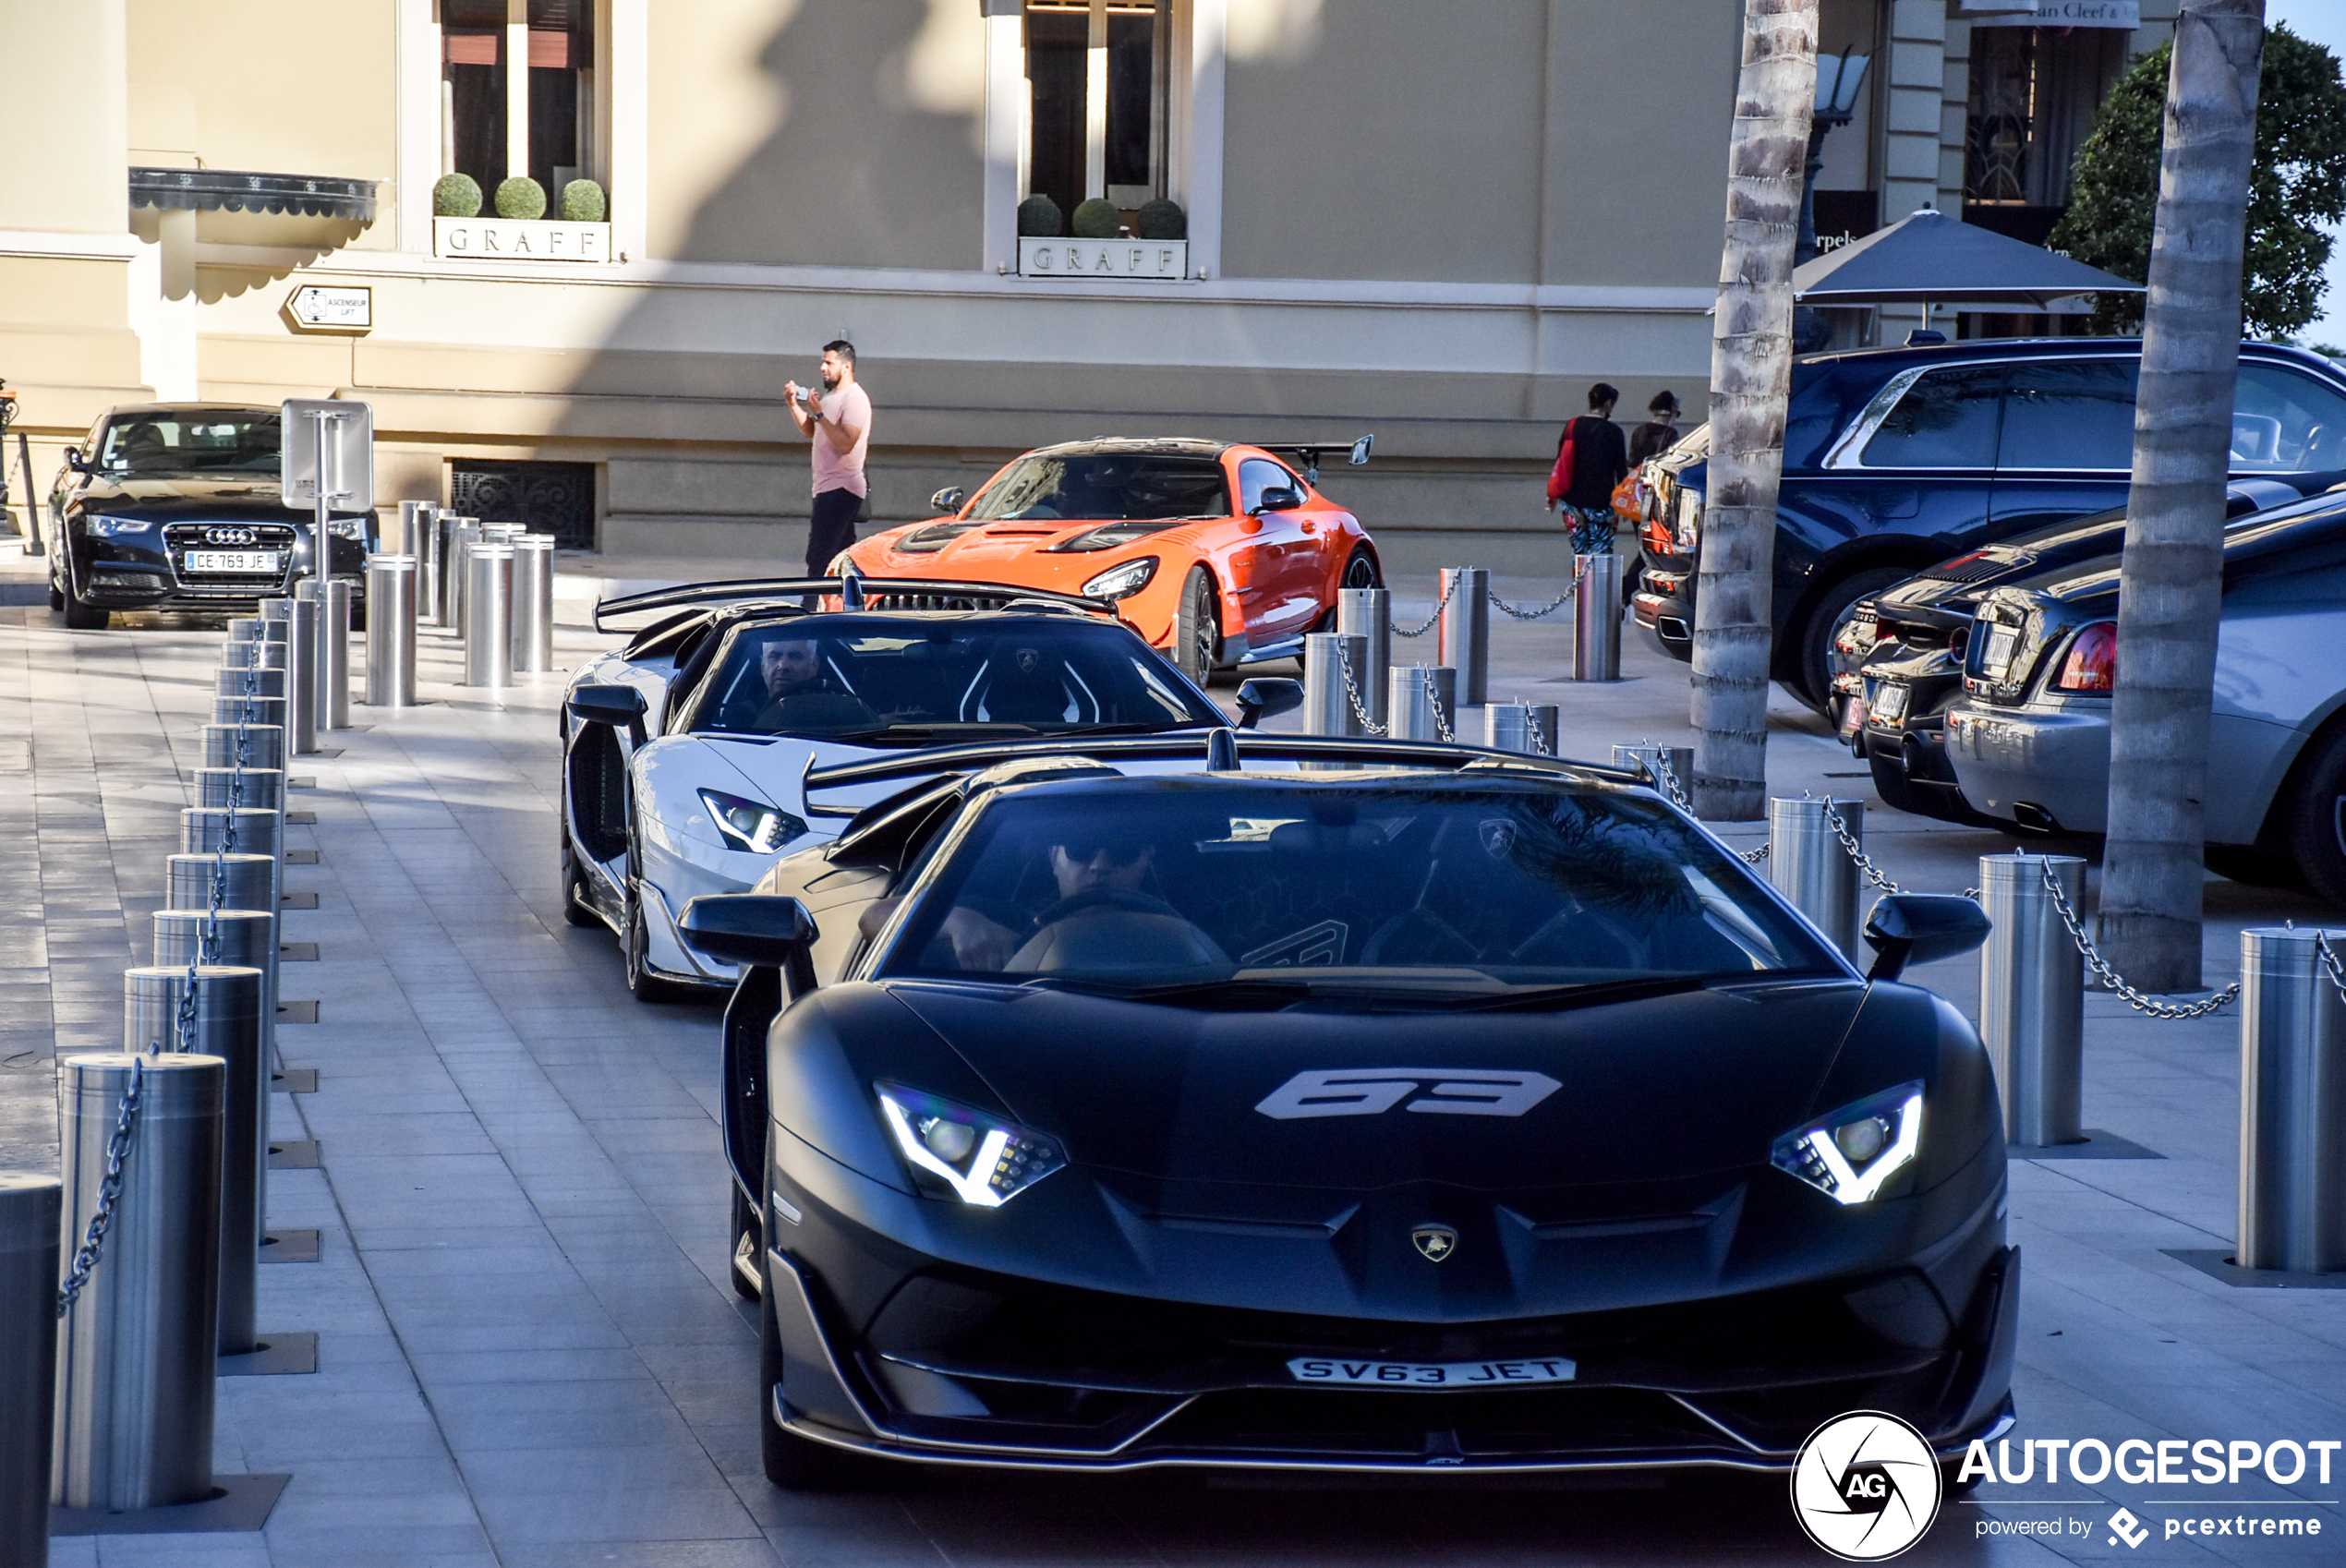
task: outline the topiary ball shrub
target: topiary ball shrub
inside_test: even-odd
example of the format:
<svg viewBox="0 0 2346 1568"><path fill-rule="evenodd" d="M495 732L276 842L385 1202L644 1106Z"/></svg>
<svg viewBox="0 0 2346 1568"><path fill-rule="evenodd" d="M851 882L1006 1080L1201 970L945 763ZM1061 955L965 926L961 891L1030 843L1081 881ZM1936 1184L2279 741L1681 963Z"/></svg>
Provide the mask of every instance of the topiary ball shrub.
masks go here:
<svg viewBox="0 0 2346 1568"><path fill-rule="evenodd" d="M561 192L561 213L565 221L580 223L601 223L607 219L607 200L602 187L592 179L575 179L564 185Z"/></svg>
<svg viewBox="0 0 2346 1568"><path fill-rule="evenodd" d="M1072 216L1072 233L1076 237L1091 239L1115 238L1120 235L1122 228L1121 211L1111 202L1103 198L1092 198L1079 204Z"/></svg>
<svg viewBox="0 0 2346 1568"><path fill-rule="evenodd" d="M1135 230L1138 237L1154 240L1182 240L1186 238L1186 213L1179 204L1169 199L1160 198L1148 202L1138 210L1135 219Z"/></svg>
<svg viewBox="0 0 2346 1568"><path fill-rule="evenodd" d="M1056 237L1063 233L1063 214L1056 202L1046 194L1036 193L1022 201L1017 210L1018 234L1023 237Z"/></svg>
<svg viewBox="0 0 2346 1568"><path fill-rule="evenodd" d="M533 220L542 218L548 207L546 192L534 179L525 176L515 176L502 182L497 188L494 199L495 210L501 217L514 220Z"/></svg>
<svg viewBox="0 0 2346 1568"><path fill-rule="evenodd" d="M438 216L469 218L479 214L483 201L483 194L478 184L467 175L453 173L442 176L434 185L432 194L434 214Z"/></svg>

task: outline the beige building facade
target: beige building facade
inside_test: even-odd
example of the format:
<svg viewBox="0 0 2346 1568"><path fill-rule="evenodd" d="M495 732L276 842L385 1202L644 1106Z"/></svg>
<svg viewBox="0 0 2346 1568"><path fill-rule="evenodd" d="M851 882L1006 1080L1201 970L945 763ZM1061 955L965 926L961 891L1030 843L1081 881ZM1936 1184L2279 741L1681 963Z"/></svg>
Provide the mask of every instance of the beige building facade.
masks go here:
<svg viewBox="0 0 2346 1568"><path fill-rule="evenodd" d="M808 380L824 341L853 339L877 414L871 468L876 522L921 516L932 489L972 483L1025 446L1106 433L1291 440L1377 434L1374 463L1327 479L1384 544L1389 572L1472 561L1507 571L1553 570L1565 549L1540 497L1557 428L1600 378L1624 389L1624 418L1665 387L1702 416L1741 5L1723 0L0 0L0 57L9 61L12 157L0 163L0 375L18 395L35 485L45 494L63 448L109 405L150 399L365 399L378 427L380 497L530 507L576 543L628 554L797 558L807 501L807 455L779 406L784 379ZM1980 41L2004 30L1994 57L2040 103L2055 73L2093 102L2128 54L2163 37L2173 1L2047 0L2014 30L2017 0L1824 0L1821 44L1873 61L1850 125L1826 138L1818 214L1829 243L1929 204L1953 211L2012 169L1981 153ZM435 217L433 185L450 172L602 187L603 223ZM1021 236L1022 200L1109 199L1129 221L1151 199L1183 209L1179 241ZM1993 203L2044 209L2053 139L2025 117L1984 143L2019 156ZM2110 14L2050 27L2062 6ZM2098 30L2090 58L2059 40Z"/></svg>

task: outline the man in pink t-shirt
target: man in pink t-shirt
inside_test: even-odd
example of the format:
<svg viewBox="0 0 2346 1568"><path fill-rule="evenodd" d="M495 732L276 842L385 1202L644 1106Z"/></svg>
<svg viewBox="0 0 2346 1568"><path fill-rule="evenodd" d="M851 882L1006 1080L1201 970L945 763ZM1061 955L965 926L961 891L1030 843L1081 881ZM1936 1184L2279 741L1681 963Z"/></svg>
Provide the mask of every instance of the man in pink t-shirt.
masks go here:
<svg viewBox="0 0 2346 1568"><path fill-rule="evenodd" d="M809 577L828 576L831 561L855 541L854 523L868 511L865 465L872 422L871 402L855 379L855 347L844 339L825 344L820 366L822 391L803 391L793 380L785 384L786 409L801 433L811 437L813 497L805 563Z"/></svg>

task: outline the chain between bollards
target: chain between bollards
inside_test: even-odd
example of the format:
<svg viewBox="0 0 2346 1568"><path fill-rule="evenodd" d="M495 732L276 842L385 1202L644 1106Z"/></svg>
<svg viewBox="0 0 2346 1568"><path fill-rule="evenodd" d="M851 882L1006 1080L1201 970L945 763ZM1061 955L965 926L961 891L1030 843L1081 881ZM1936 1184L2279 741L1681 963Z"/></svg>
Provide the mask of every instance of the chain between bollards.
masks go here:
<svg viewBox="0 0 2346 1568"><path fill-rule="evenodd" d="M1447 606L1455 591L1458 579L1454 576L1445 583L1441 596L1434 607L1433 613L1425 622L1414 630L1406 630L1397 627L1392 629L1392 635L1412 639L1422 636L1433 630L1439 621L1443 611Z"/></svg>
<svg viewBox="0 0 2346 1568"><path fill-rule="evenodd" d="M2050 871L2049 861L2042 874L2055 909L2076 947L2105 988L2124 999L2132 1008L2153 1018L2173 1020L2188 1019L2214 1013L2235 999L2243 988L2237 980L2201 1002L2184 1005L2160 1003L2129 984L2111 968L2085 931L2078 915Z"/></svg>
<svg viewBox="0 0 2346 1568"><path fill-rule="evenodd" d="M1835 835L1844 851L1860 871L1876 888L1888 893L1902 893L1907 890L1883 874L1852 834L1828 798L1823 806L1822 815Z"/></svg>
<svg viewBox="0 0 2346 1568"><path fill-rule="evenodd" d="M103 1254L104 1242L121 1196L123 1170L136 1133L144 1071L143 1059L134 1059L129 1084L121 1101L115 1128L109 1139L99 1204L57 1294L56 1315L61 1321L79 1297Z"/></svg>
<svg viewBox="0 0 2346 1568"><path fill-rule="evenodd" d="M1575 589L1568 588L1566 592L1538 609L1529 609L1509 604L1494 592L1486 592L1486 601L1503 613L1518 621L1533 621L1548 616L1570 602L1574 597Z"/></svg>
<svg viewBox="0 0 2346 1568"><path fill-rule="evenodd" d="M1341 675L1348 701L1355 718L1368 735L1382 736L1389 733L1389 725L1375 722L1363 703L1351 665L1348 650L1340 640L1336 645Z"/></svg>

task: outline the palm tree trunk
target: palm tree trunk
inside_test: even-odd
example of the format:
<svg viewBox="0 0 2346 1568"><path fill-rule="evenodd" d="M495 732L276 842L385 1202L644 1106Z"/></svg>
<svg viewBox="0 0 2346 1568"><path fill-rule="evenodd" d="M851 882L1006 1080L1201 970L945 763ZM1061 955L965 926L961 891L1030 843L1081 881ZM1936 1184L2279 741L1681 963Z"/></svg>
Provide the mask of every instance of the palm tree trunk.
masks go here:
<svg viewBox="0 0 2346 1568"><path fill-rule="evenodd" d="M1709 415L1712 436L1698 563L1691 714L1696 735L1693 801L1697 814L1711 820L1757 820L1764 808L1767 690L1771 659L1772 555L1793 344L1793 269L1815 90L1818 0L1747 0L1742 58L1732 133L1721 279L1716 307Z"/></svg>
<svg viewBox="0 0 2346 1568"><path fill-rule="evenodd" d="M2146 991L2195 990L2200 984L2205 782L2220 602L2225 492L2240 332L2243 235L2261 60L2263 0L2201 0L2180 12L2165 109L2159 190L2149 268L2133 474L2122 570L2106 859L2098 938L2116 969Z"/></svg>

